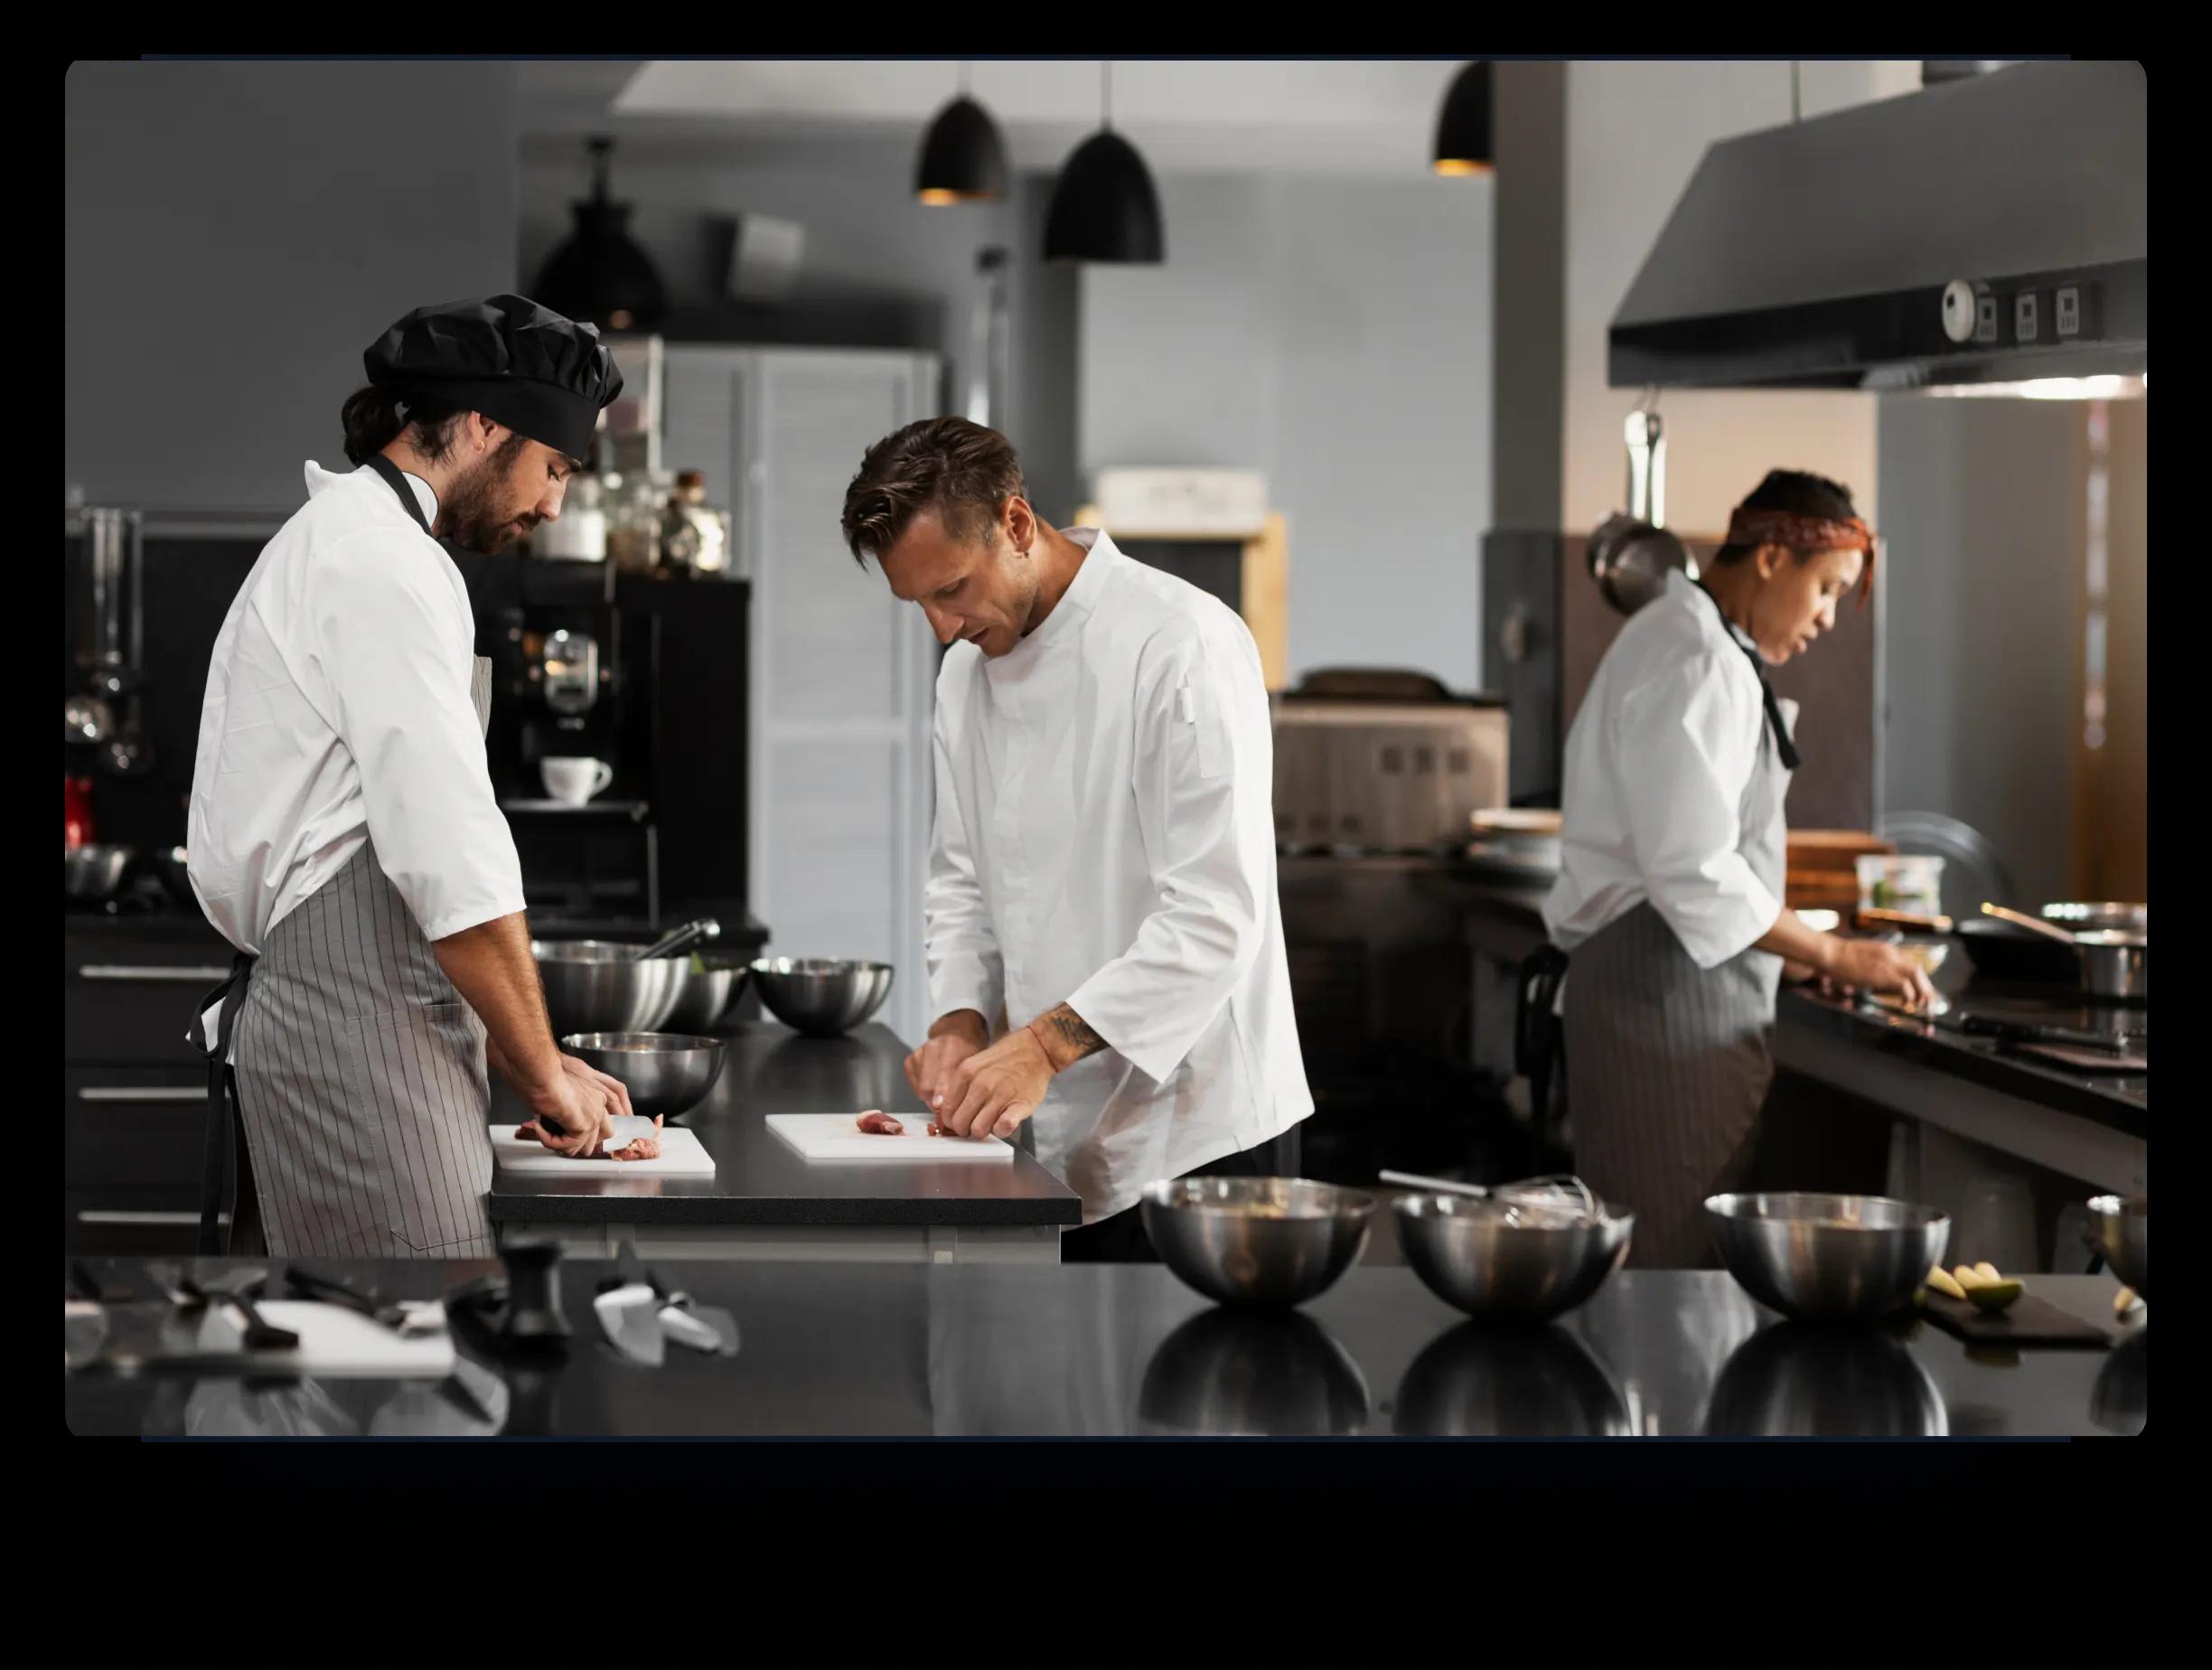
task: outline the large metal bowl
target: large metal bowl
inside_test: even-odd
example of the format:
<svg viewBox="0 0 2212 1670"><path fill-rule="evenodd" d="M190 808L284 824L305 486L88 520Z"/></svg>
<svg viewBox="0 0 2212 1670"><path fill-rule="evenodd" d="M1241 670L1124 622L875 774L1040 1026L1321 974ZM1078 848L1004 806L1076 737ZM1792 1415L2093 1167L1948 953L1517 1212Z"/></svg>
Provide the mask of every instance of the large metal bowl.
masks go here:
<svg viewBox="0 0 2212 1670"><path fill-rule="evenodd" d="M1444 1194L1404 1196L1393 1203L1399 1236L1409 1263L1425 1285L1444 1300L1479 1320L1545 1322L1587 1299L1627 1255L1635 1215L1608 1204L1596 1221L1554 1227L1515 1223L1507 1210L1494 1200Z"/></svg>
<svg viewBox="0 0 2212 1670"><path fill-rule="evenodd" d="M688 969L688 960L679 957L639 961L636 952L641 947L584 939L571 942L531 942L545 991L554 1034L654 1031L664 1025L680 991Z"/></svg>
<svg viewBox="0 0 2212 1670"><path fill-rule="evenodd" d="M1703 1203L1718 1251L1726 1268L1756 1300L1795 1319L1812 1321L1866 1321L1889 1314L1910 1303L1932 1266L1941 1263L1951 1229L1949 1217L1931 1208L1886 1197L1819 1193L1716 1195Z"/></svg>
<svg viewBox="0 0 2212 1670"><path fill-rule="evenodd" d="M1376 1201L1372 1195L1304 1179L1202 1177L1152 1182L1140 1197L1142 1222L1153 1245L1170 1270L1195 1290L1223 1304L1265 1307L1294 1306L1313 1299L1336 1282L1364 1250Z"/></svg>
<svg viewBox="0 0 2212 1670"><path fill-rule="evenodd" d="M682 962L686 968L674 1003L661 1024L670 1031L703 1034L718 1025L742 995L751 977L750 962L745 958L692 952L670 960Z"/></svg>
<svg viewBox="0 0 2212 1670"><path fill-rule="evenodd" d="M2097 1196L2086 1203L2093 1216L2088 1240L2122 1282L2147 1300L2147 1196L2125 1197L2112 1195Z"/></svg>
<svg viewBox="0 0 2212 1670"><path fill-rule="evenodd" d="M1737 1348L1718 1377L1708 1408L1703 1431L1710 1436L1916 1438L1945 1436L1949 1431L1946 1407L1932 1379L1903 1343L1888 1329L1837 1329L1786 1320L1763 1328Z"/></svg>
<svg viewBox="0 0 2212 1670"><path fill-rule="evenodd" d="M1356 1364L1317 1322L1296 1311L1263 1311L1217 1307L1185 1321L1155 1352L1143 1376L1138 1402L1141 1431L1209 1436L1331 1437L1359 1432L1372 1415L1372 1396Z"/></svg>
<svg viewBox="0 0 2212 1670"><path fill-rule="evenodd" d="M757 960L751 966L763 1002L777 1018L803 1034L819 1037L839 1036L868 1020L887 997L895 972L890 964L856 960L775 958Z"/></svg>
<svg viewBox="0 0 2212 1670"><path fill-rule="evenodd" d="M1502 1330L1471 1321L1460 1323L1426 1346L1406 1371L1398 1392L1392 1429L1401 1435L1439 1437L1604 1437L1633 1435L1633 1427L1624 1394L1585 1345L1557 1327Z"/></svg>
<svg viewBox="0 0 2212 1670"><path fill-rule="evenodd" d="M131 847L108 843L93 843L65 850L65 897L73 901L98 903L113 898L120 889L135 854Z"/></svg>
<svg viewBox="0 0 2212 1670"><path fill-rule="evenodd" d="M563 1050L623 1083L629 1092L633 1112L642 1116L671 1118L683 1113L702 1100L714 1084L722 1067L725 1046L719 1038L654 1032L608 1032L567 1035L559 1040Z"/></svg>

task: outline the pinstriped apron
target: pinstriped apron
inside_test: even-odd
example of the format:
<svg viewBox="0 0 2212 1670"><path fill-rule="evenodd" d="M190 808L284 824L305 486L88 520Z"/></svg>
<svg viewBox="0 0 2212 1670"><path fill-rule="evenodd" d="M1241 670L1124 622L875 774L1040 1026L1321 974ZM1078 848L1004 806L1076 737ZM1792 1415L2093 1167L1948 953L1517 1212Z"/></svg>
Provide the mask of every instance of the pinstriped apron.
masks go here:
<svg viewBox="0 0 2212 1670"><path fill-rule="evenodd" d="M1710 1268L1718 1262L1701 1205L1707 1196L1743 1187L1748 1177L1759 1113L1774 1075L1769 1039L1782 959L1751 948L1711 970L1700 969L1648 900L1598 931L1574 952L1561 1005L1576 1170L1595 1192L1636 1214L1627 1264L1645 1268ZM1739 853L1777 900L1786 891L1786 835L1782 806L1791 776L1776 738L1787 731L1776 712L1762 725L1759 755L1739 801Z"/></svg>
<svg viewBox="0 0 2212 1670"><path fill-rule="evenodd" d="M491 1257L497 1248L483 1199L492 1176L484 1027L444 973L427 940L367 840L339 871L275 925L258 957L239 959L211 1059L229 1059L238 1131L238 1186L230 1252L277 1256ZM492 670L488 659L474 659L471 695L481 728L488 725ZM379 456L370 461L426 532L419 506L393 465ZM213 1215L203 1200L203 1251Z"/></svg>

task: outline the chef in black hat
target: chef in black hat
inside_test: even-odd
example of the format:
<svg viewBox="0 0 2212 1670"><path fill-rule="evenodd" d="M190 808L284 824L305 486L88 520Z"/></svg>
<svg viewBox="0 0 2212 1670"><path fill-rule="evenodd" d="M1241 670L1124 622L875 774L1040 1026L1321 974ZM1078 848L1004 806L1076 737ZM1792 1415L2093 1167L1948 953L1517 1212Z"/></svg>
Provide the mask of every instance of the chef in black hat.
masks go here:
<svg viewBox="0 0 2212 1670"><path fill-rule="evenodd" d="M342 407L349 474L305 464L307 502L266 547L232 605L213 649L188 818L189 877L206 915L239 952L231 979L204 1003L193 1033L211 1058L211 1122L202 1206L202 1250L213 1251L224 1152L241 1131L230 1250L278 1255L482 1256L495 1251L483 1198L492 1177L487 1065L497 1067L531 1106L548 1145L575 1155L599 1152L609 1116L631 1112L622 1086L558 1051L530 947L517 849L494 799L484 751L491 666L477 657L467 589L440 539L488 554L554 516L622 380L596 332L514 295L419 308L383 333L363 356L370 381Z"/></svg>

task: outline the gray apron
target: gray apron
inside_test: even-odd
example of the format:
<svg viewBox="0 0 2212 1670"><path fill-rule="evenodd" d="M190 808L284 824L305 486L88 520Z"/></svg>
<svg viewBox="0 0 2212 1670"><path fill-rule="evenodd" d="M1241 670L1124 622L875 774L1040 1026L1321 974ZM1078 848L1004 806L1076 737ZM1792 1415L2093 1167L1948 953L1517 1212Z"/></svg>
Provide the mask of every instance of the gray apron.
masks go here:
<svg viewBox="0 0 2212 1670"><path fill-rule="evenodd" d="M366 840L339 871L275 925L258 958L240 957L225 991L218 1037L208 1041L211 1062L230 1061L238 1176L230 1252L276 1257L485 1257L497 1252L483 1198L492 1177L484 1027L445 975L427 940ZM473 666L472 699L481 727L488 726L492 663L479 656ZM371 459L409 512L421 524L420 508L392 465ZM203 1198L202 1251L211 1233L212 1211Z"/></svg>
<svg viewBox="0 0 2212 1670"><path fill-rule="evenodd" d="M1574 951L1562 999L1563 1047L1570 1075L1570 1109L1576 1170L1599 1196L1625 1205L1637 1215L1627 1264L1645 1268L1710 1268L1718 1263L1701 1205L1708 1196L1743 1187L1748 1180L1760 1111L1774 1075L1769 1041L1782 959L1751 948L1711 970L1701 970L1648 900L1603 928ZM1792 773L1783 758L1788 733L1771 700L1757 761L1739 802L1739 853L1778 900L1785 895L1786 858L1783 804Z"/></svg>

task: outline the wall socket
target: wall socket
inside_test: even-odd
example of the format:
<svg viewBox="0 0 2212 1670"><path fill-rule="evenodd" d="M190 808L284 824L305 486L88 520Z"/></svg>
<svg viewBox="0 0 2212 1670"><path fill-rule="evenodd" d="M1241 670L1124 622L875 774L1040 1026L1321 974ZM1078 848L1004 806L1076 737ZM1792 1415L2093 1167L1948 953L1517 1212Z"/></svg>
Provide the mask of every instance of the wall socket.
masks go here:
<svg viewBox="0 0 2212 1670"><path fill-rule="evenodd" d="M2056 290L2054 297L2054 330L2058 338L2077 337L2082 328L2079 286L2066 286Z"/></svg>
<svg viewBox="0 0 2212 1670"><path fill-rule="evenodd" d="M2016 296L2014 304L2014 333L2016 342L2022 343L2035 342L2039 338L2039 315L2038 293L2024 290Z"/></svg>

